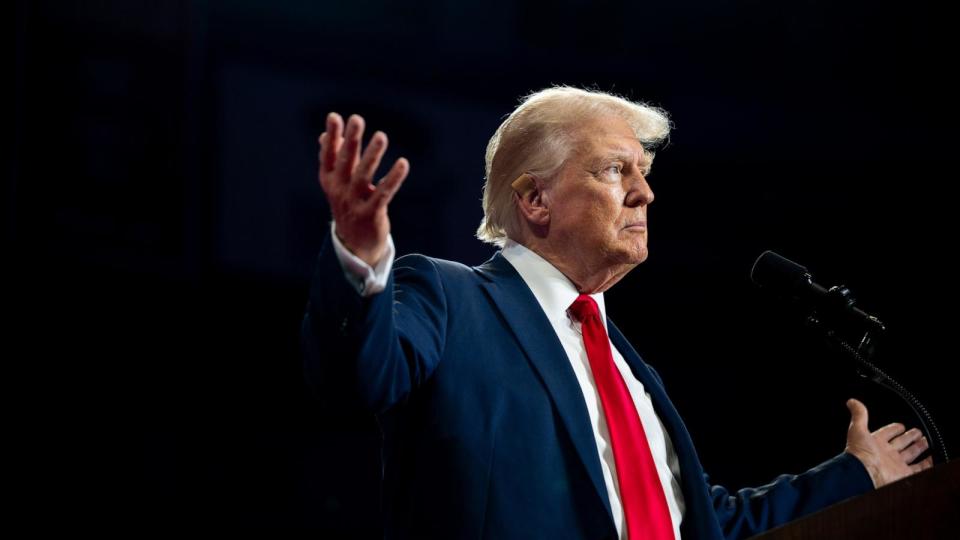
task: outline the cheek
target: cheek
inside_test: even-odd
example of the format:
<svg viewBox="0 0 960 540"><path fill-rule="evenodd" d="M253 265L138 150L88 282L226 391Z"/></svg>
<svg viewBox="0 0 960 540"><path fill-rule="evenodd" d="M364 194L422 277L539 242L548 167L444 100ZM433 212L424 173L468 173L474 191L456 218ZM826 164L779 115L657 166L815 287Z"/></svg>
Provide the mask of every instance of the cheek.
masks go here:
<svg viewBox="0 0 960 540"><path fill-rule="evenodd" d="M613 226L620 225L624 218L624 212L625 208L623 204L624 194L621 189L610 189L601 200L597 201L597 211L608 225Z"/></svg>
<svg viewBox="0 0 960 540"><path fill-rule="evenodd" d="M620 222L623 208L622 202L624 195L621 186L604 186L603 188L568 193L564 193L568 198L563 200L569 203L556 206L561 223L557 223L561 229L568 229L567 234L583 238L590 238L592 242L603 241L609 242L611 238L617 235L616 225Z"/></svg>
<svg viewBox="0 0 960 540"><path fill-rule="evenodd" d="M584 202L581 206L581 210L585 218L589 220L592 224L608 223L619 215L619 210L610 204L606 198L597 197Z"/></svg>

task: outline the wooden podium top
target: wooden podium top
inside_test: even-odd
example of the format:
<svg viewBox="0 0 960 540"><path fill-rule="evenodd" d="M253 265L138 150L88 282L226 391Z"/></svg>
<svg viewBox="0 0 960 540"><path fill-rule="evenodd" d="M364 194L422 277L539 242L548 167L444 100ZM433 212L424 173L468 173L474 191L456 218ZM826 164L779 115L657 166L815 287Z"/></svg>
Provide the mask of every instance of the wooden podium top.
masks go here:
<svg viewBox="0 0 960 540"><path fill-rule="evenodd" d="M753 537L751 540L864 539L960 539L960 461L951 461L855 498L850 499Z"/></svg>

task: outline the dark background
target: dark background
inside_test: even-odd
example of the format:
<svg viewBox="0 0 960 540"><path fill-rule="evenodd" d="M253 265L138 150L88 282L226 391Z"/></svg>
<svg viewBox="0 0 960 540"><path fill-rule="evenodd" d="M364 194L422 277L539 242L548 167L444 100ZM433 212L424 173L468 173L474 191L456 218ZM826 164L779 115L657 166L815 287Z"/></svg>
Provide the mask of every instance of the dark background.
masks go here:
<svg viewBox="0 0 960 540"><path fill-rule="evenodd" d="M733 487L762 484L782 472L799 472L843 450L849 396L867 400L874 429L894 419L917 424L889 395L867 388L848 361L830 352L778 307L755 292L747 277L754 258L768 248L807 265L821 284L846 284L890 329L876 359L925 401L955 449L960 427L951 377L957 288L953 279L955 94L946 79L955 69L943 14L922 3L832 2L431 1L365 2L19 2L15 3L14 138L5 208L8 395L14 396L9 435L17 442L18 502L37 512L36 526L112 525L150 530L186 526L302 530L334 537L377 537L378 433L371 419L353 411L322 411L301 379L298 335L313 259L328 229L329 212L316 180L316 142L326 111L357 112L392 138L388 158L407 156L413 171L390 209L397 249L478 264L494 251L472 237L480 218L484 144L521 95L554 84L586 85L666 107L676 124L669 145L659 153L650 181L658 197L651 211L651 258L607 294L609 313L642 354L661 373L714 481Z"/></svg>

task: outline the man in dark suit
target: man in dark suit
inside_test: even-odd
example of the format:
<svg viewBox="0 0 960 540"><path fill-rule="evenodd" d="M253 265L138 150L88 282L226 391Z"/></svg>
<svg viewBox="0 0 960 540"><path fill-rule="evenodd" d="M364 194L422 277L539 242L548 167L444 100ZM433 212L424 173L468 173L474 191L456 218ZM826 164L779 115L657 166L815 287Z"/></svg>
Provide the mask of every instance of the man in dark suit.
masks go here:
<svg viewBox="0 0 960 540"><path fill-rule="evenodd" d="M376 414L384 430L384 476L385 532L389 538L743 538L931 466L930 459L914 463L927 446L919 431L895 424L869 432L865 407L854 399L848 402L852 417L844 453L802 474L780 477L766 486L734 492L708 484L690 437L658 377L605 315L603 293L647 257L647 210L655 195L646 180L653 158L651 148L666 136L670 125L663 111L607 94L562 87L531 94L500 126L487 147L484 217L477 236L503 248L479 268L417 255L395 259L386 207L408 174L409 163L401 157L376 186L372 179L387 146L386 135L377 131L361 153L362 118L353 115L346 124L333 112L320 139L320 181L335 220L319 256L303 327L306 375L314 387L343 406L362 405Z"/></svg>

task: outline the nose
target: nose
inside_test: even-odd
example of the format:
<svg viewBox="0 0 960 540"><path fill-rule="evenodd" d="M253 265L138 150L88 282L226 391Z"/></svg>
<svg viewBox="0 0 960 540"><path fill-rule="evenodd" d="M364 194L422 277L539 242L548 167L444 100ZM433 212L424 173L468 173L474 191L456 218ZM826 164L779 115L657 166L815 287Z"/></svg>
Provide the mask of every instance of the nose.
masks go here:
<svg viewBox="0 0 960 540"><path fill-rule="evenodd" d="M645 206L651 204L654 199L654 194L650 186L642 173L637 172L626 180L628 182L624 204L629 207Z"/></svg>

